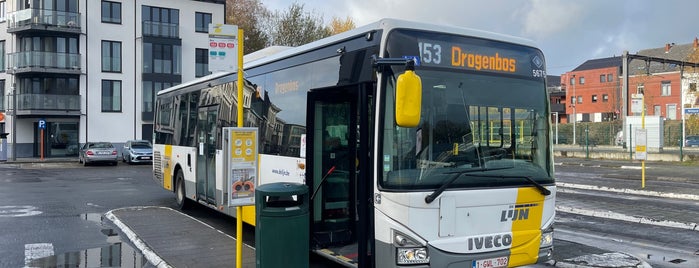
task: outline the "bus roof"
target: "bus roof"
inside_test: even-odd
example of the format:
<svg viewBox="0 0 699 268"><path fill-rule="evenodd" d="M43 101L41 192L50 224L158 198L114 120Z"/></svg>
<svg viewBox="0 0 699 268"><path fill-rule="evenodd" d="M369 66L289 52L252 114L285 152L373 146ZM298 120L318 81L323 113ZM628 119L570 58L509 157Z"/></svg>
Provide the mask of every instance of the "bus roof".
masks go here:
<svg viewBox="0 0 699 268"><path fill-rule="evenodd" d="M486 31L445 25L440 25L388 18L373 23L303 45L297 47L275 46L269 47L249 54L244 56L244 69L251 68L294 56L302 53L333 44L345 39L377 30L381 30L387 32L393 29L413 29L438 32L445 32L460 35L494 40L523 45L525 46L536 47L534 42L528 39ZM159 91L156 95L160 95L193 85L217 79L229 75L235 74L235 72L218 72L202 77ZM381 37L386 39L386 34Z"/></svg>

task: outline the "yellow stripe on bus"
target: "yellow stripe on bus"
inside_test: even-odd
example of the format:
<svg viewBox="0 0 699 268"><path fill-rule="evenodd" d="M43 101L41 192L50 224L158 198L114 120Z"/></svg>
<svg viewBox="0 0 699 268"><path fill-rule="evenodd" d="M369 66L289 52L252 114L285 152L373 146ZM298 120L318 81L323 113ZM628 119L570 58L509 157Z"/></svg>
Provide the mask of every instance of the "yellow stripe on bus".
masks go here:
<svg viewBox="0 0 699 268"><path fill-rule="evenodd" d="M164 165L162 169L163 171L163 187L168 190L173 190L172 179L172 145L165 145L163 159L163 165Z"/></svg>
<svg viewBox="0 0 699 268"><path fill-rule="evenodd" d="M513 239L509 261L509 266L519 266L536 262L538 258L539 249L541 237L541 225L543 213L544 197L538 189L532 187L518 189L518 192L514 215L512 226Z"/></svg>

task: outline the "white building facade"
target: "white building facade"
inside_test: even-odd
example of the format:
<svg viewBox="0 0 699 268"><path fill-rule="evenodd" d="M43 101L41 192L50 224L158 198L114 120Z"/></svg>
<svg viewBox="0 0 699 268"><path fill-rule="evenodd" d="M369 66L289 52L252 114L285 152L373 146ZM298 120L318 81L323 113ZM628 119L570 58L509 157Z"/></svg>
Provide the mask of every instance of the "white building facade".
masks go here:
<svg viewBox="0 0 699 268"><path fill-rule="evenodd" d="M226 0L0 0L0 30L0 53L3 57L0 76L0 110L5 116L0 122L0 133L6 133L10 159L26 157L60 157L77 156L78 147L88 141L106 141L114 143L119 149L126 140L139 139L152 140L155 93L162 89L188 81L208 74L208 23L224 23Z"/></svg>

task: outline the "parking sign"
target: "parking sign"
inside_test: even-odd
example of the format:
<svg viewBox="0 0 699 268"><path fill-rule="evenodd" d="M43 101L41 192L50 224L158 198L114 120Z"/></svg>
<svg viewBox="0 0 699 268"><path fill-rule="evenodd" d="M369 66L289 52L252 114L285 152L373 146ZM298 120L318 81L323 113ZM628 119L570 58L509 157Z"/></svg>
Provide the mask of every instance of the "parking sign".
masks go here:
<svg viewBox="0 0 699 268"><path fill-rule="evenodd" d="M45 129L46 129L46 123L45 119L39 119L38 124L38 129L42 130Z"/></svg>

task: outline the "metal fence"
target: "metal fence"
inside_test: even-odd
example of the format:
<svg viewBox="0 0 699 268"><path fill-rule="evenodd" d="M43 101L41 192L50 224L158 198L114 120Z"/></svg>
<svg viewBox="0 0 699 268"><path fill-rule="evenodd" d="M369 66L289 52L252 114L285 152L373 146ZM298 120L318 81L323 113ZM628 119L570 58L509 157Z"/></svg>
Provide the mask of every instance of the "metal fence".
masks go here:
<svg viewBox="0 0 699 268"><path fill-rule="evenodd" d="M575 124L553 124L553 144L601 145L618 146L623 146L629 142L629 138L622 136L623 127L621 120L607 122L580 122ZM663 142L662 147L679 147L682 139L682 121L678 120L665 120L663 124ZM691 127L686 128L685 136L690 136L699 135L699 131ZM660 131L659 129L648 128L648 131Z"/></svg>

